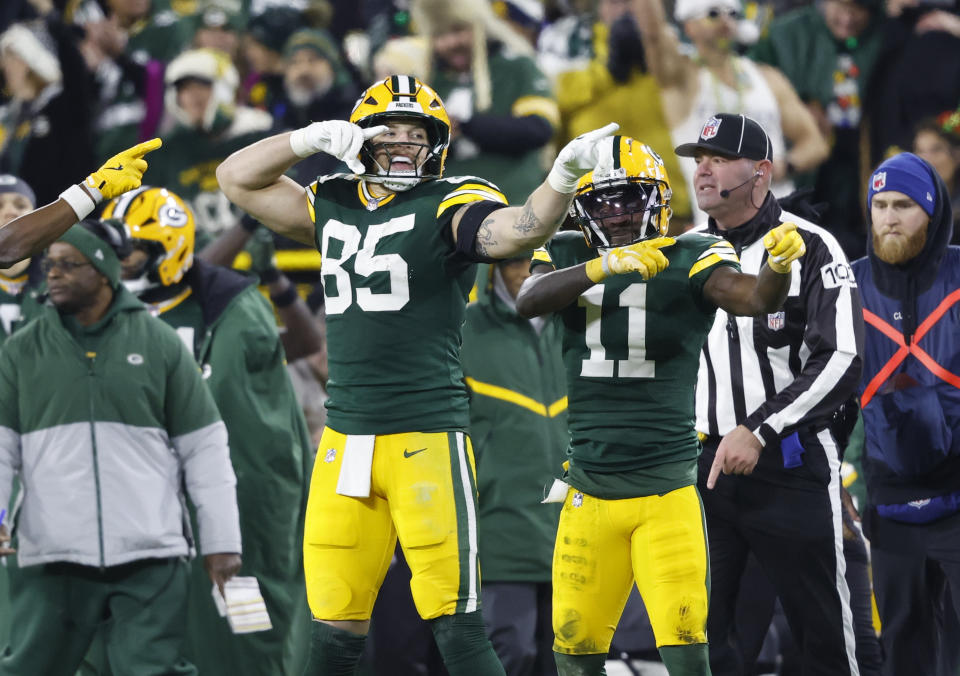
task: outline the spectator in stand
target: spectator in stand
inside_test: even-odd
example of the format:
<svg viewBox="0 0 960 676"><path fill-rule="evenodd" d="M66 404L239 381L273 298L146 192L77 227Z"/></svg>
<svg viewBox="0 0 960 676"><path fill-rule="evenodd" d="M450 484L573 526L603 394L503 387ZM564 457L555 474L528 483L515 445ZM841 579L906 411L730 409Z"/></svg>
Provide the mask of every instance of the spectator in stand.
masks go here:
<svg viewBox="0 0 960 676"><path fill-rule="evenodd" d="M192 44L193 48L202 48L217 50L227 55L232 63L237 64L240 53L240 40L246 26L246 19L244 15L233 8L214 3L205 10L196 16L197 22Z"/></svg>
<svg viewBox="0 0 960 676"><path fill-rule="evenodd" d="M202 248L219 233L237 223L240 213L233 209L220 191L215 174L216 167L232 152L267 135L272 124L269 114L263 111L234 104L238 83L238 73L224 53L209 49L192 49L178 56L166 69L165 107L175 126L164 138L164 147L153 156L151 182L167 186L185 199L197 218L198 250Z"/></svg>
<svg viewBox="0 0 960 676"><path fill-rule="evenodd" d="M638 13L635 6L619 0L597 0L597 20L592 26L593 58L585 65L556 74L556 93L561 115L560 140L574 138L608 119L618 119L623 134L643 139L653 148L671 147L670 130L660 102L660 89L655 78L647 72ZM671 204L673 211L670 227L671 235L681 232L693 220L686 181L674 180ZM669 176L682 177L679 161L671 152L663 160ZM636 101L645 101L645 105L637 105Z"/></svg>
<svg viewBox="0 0 960 676"><path fill-rule="evenodd" d="M874 112L870 128L871 162L873 166L903 149L910 148L915 128L924 118L935 117L943 111L955 109L960 98L960 16L944 9L941 3L917 0L887 0L887 14L895 19L887 22L884 38L884 50L874 70L874 80L867 89L871 96L866 106Z"/></svg>
<svg viewBox="0 0 960 676"><path fill-rule="evenodd" d="M243 41L243 54L250 71L243 83L242 89L246 102L253 106L266 110L276 119L281 113L276 107L284 101L284 75L286 68L284 47L291 35L304 24L304 17L301 12L289 7L272 6L250 19Z"/></svg>
<svg viewBox="0 0 960 676"><path fill-rule="evenodd" d="M914 134L912 147L915 154L932 166L946 186L953 213L954 229L951 244L960 244L960 227L957 227L960 216L960 110L944 112L936 118L928 118L919 124Z"/></svg>
<svg viewBox="0 0 960 676"><path fill-rule="evenodd" d="M284 47L283 90L272 111L276 130L281 131L299 128L315 120L343 118L349 116L359 92L342 60L338 47L329 34L319 30L301 29L292 34ZM293 166L291 177L305 186L320 176L342 170L343 165L334 157L324 154L317 154Z"/></svg>
<svg viewBox="0 0 960 676"><path fill-rule="evenodd" d="M163 113L163 72L165 65L189 44L193 34L194 24L171 10L154 11L158 7L149 0L108 0L102 4L89 0L76 13L75 20L83 26L85 36L79 46L88 69L93 75L95 90L94 142L97 156L105 157L155 135Z"/></svg>
<svg viewBox="0 0 960 676"><path fill-rule="evenodd" d="M546 172L542 164L542 151L551 139L559 123L559 113L547 79L535 64L531 45L504 21L494 15L486 0L415 0L411 9L415 24L431 45L431 74L427 77L443 100L452 124L448 168L451 173L479 176L496 182L510 202L521 201L539 184Z"/></svg>
<svg viewBox="0 0 960 676"><path fill-rule="evenodd" d="M863 255L865 243L861 182L861 122L865 117L866 88L882 48L883 36L883 15L878 0L826 0L774 19L767 34L753 49L752 57L782 71L812 114L821 132L831 143L830 155L809 180L815 186L812 201L829 205L820 221L839 241L850 259Z"/></svg>
<svg viewBox="0 0 960 676"><path fill-rule="evenodd" d="M0 67L10 98L0 109L0 172L17 175L31 185L40 204L56 200L59 191L93 164L93 151L91 139L91 95L86 69L78 51L74 34L57 17L51 9L44 20L10 26L0 37Z"/></svg>
<svg viewBox="0 0 960 676"><path fill-rule="evenodd" d="M779 197L793 191L793 173L815 169L827 156L829 149L812 116L802 104L793 88L780 71L737 55L733 47L742 6L739 0L677 0L673 15L696 50L692 55L681 51L678 37L666 20L662 0L636 0L647 65L659 84L662 104L667 114L675 146L697 137L705 120L717 112L744 114L756 120L768 132L774 159L772 191ZM695 223L706 222L707 215L695 205L699 198L692 189L696 165L691 159L685 159L680 162L690 192Z"/></svg>

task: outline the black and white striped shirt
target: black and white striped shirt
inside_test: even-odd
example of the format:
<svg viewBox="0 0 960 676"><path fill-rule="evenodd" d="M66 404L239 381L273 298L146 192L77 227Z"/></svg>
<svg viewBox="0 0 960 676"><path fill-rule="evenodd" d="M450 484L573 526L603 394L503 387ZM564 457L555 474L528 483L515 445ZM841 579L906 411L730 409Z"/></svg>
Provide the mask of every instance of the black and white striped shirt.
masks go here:
<svg viewBox="0 0 960 676"><path fill-rule="evenodd" d="M800 428L821 429L827 426L833 413L854 393L861 374L864 331L860 296L849 263L837 240L827 230L782 209L770 195L753 220L731 231L719 231L712 220L700 228L727 238L739 253L743 272L758 274L767 260L762 235L781 222L794 221L806 245L806 255L794 264L788 297L781 311L757 317L734 317L719 308L701 356L696 397L696 430L711 436L723 436L740 423L750 429L765 446Z"/></svg>

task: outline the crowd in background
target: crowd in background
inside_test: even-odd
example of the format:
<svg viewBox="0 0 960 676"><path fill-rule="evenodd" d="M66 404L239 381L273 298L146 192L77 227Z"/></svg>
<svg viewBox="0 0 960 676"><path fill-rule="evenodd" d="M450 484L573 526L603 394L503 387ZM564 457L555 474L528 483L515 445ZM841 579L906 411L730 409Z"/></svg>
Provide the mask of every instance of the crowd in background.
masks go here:
<svg viewBox="0 0 960 676"><path fill-rule="evenodd" d="M48 203L104 159L140 141L160 136L164 146L152 154L144 184L166 188L181 197L196 221L198 257L259 275L265 286L281 272L292 281L323 334L323 299L319 252L266 231L234 207L220 191L214 170L229 154L259 139L315 121L347 118L360 92L373 81L395 74L414 74L442 96L453 127L446 174L480 176L496 184L513 204L543 181L557 148L583 132L617 121L623 134L648 142L664 159L673 186L671 235L707 220L693 198L693 160L674 156L673 147L695 136L704 120L717 111L746 113L763 124L774 147L774 194L801 200L819 212L819 223L835 236L852 262L867 250L866 196L872 168L898 151L912 151L931 164L946 184L955 219L960 212L960 10L949 0L769 0L543 0L5 0L0 7L0 173L19 177L31 189L30 208ZM287 366L315 443L324 425L325 352L313 343ZM291 177L305 186L321 175L347 170L334 158L321 152L295 165ZM43 283L39 259L26 269L0 270L0 286L6 294ZM506 290L503 270L483 267L478 282L480 302ZM625 621L615 647L654 654L650 642L627 637L634 625ZM372 642L380 663L389 664L391 650L408 650L388 633ZM496 472L484 473L482 440L476 436L482 511L484 487L496 487ZM551 535L541 523L544 534L540 558L549 561ZM544 463L563 461L564 444L556 442L556 455ZM548 387L546 405L562 396ZM532 483L549 484L550 473ZM0 210L0 225L12 218Z"/></svg>

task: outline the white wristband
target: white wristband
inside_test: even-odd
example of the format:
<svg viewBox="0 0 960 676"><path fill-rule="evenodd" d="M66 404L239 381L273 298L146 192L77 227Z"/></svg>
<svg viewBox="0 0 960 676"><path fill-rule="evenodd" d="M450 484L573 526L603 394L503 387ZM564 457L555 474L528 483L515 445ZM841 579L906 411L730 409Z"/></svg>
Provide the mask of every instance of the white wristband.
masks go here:
<svg viewBox="0 0 960 676"><path fill-rule="evenodd" d="M307 140L307 131L308 127L304 127L293 131L290 136L290 146L293 152L300 158L305 158L318 152L311 147Z"/></svg>
<svg viewBox="0 0 960 676"><path fill-rule="evenodd" d="M59 195L72 209L77 217L78 221L82 220L88 216L96 207L96 203L92 197L78 183L71 186Z"/></svg>
<svg viewBox="0 0 960 676"><path fill-rule="evenodd" d="M554 165L548 175L546 180L550 186L557 192L563 194L570 194L575 192L579 181L579 177L572 176L570 172Z"/></svg>

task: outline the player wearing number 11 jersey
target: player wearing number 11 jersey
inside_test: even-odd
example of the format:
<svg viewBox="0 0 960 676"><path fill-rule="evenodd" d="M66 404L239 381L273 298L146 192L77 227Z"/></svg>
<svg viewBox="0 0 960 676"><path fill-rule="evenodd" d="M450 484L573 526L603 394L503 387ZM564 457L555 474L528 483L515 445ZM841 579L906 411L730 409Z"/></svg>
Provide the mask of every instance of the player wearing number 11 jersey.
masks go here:
<svg viewBox="0 0 960 676"><path fill-rule="evenodd" d="M803 243L788 224L768 233L773 263L757 276L742 274L735 251L724 239L699 233L666 238L671 190L661 158L648 146L626 136L607 139L596 170L581 178L572 210L584 234L561 232L534 254L532 274L521 289L517 302L518 313L528 316L558 311L565 327L563 348L568 384L571 458L563 480L550 495L564 501L553 563L555 652L560 675L599 674L634 579L644 600L663 660L670 674L709 674L705 629L708 599L708 560L702 511L696 486L699 445L694 428L694 396L700 351L719 307L740 315L772 312L782 305L789 287L791 261L803 253Z"/></svg>
<svg viewBox="0 0 960 676"><path fill-rule="evenodd" d="M474 177L442 178L451 127L442 102L432 89L410 76L391 76L364 91L348 121L326 121L263 140L232 155L217 170L221 187L230 199L271 228L298 241L315 244L321 253L329 355L329 413L313 472L304 534L304 560L309 604L315 620L309 674L355 674L375 599L399 539L412 573L411 588L420 616L429 621L450 676L483 676L504 674L485 633L479 606L475 477L469 436L467 397L459 361L460 331L476 262L508 258L544 243L561 223L581 177L596 165L601 140L617 129L615 124L577 138L561 151L548 177L520 207L510 207L495 185ZM354 173L319 178L305 190L282 175L300 158L323 151L342 159Z"/></svg>

